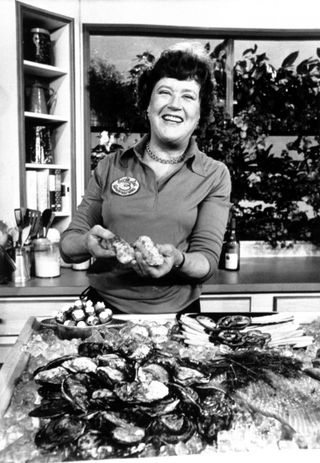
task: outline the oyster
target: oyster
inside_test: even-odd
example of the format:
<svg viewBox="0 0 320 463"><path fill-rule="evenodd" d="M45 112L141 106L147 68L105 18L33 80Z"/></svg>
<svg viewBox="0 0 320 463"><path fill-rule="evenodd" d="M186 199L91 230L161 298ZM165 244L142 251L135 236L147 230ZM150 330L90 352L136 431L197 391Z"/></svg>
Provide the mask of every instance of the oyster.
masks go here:
<svg viewBox="0 0 320 463"><path fill-rule="evenodd" d="M139 340L144 340L149 338L150 336L150 331L148 327L144 325L136 323L129 323L126 325L121 329L119 335L120 333L121 338L127 338Z"/></svg>
<svg viewBox="0 0 320 463"><path fill-rule="evenodd" d="M173 395L169 395L169 396L159 401L155 405L153 402L150 406L144 405L139 404L138 412L141 412L149 417L153 418L157 417L171 413L176 410L180 403L180 399L177 398Z"/></svg>
<svg viewBox="0 0 320 463"><path fill-rule="evenodd" d="M109 352L109 351L108 347L103 342L85 341L80 344L79 343L78 352L80 356L83 356L93 358L99 355Z"/></svg>
<svg viewBox="0 0 320 463"><path fill-rule="evenodd" d="M89 393L86 375L84 374L70 375L63 381L61 386L64 397L66 398L75 410L80 411L87 412L89 405Z"/></svg>
<svg viewBox="0 0 320 463"><path fill-rule="evenodd" d="M36 369L33 374L34 377L41 371L52 369L56 367L61 366L64 361L75 359L76 355L64 355L66 356L59 357L50 361L46 364Z"/></svg>
<svg viewBox="0 0 320 463"><path fill-rule="evenodd" d="M112 390L107 388L103 388L99 389L93 390L90 401L97 404L97 405L101 407L101 406L105 407L106 406L117 398Z"/></svg>
<svg viewBox="0 0 320 463"><path fill-rule="evenodd" d="M182 385L189 386L195 384L203 384L209 382L210 378L210 377L197 370L196 369L182 366L183 365L176 364L174 370L174 379L177 383Z"/></svg>
<svg viewBox="0 0 320 463"><path fill-rule="evenodd" d="M128 359L136 361L140 361L145 360L152 354L153 349L153 345L150 341L144 340L143 342L140 340L127 338L123 341L119 347L120 352Z"/></svg>
<svg viewBox="0 0 320 463"><path fill-rule="evenodd" d="M133 244L134 250L140 252L143 258L147 263L148 265L153 266L158 266L163 264L164 258L150 237L146 236L140 236Z"/></svg>
<svg viewBox="0 0 320 463"><path fill-rule="evenodd" d="M112 437L115 441L121 443L119 444L131 445L139 443L144 439L145 435L145 431L143 428L129 424L125 424L127 425L122 425L115 428L111 433Z"/></svg>
<svg viewBox="0 0 320 463"><path fill-rule="evenodd" d="M35 442L37 446L43 449L48 450L52 450L74 441L80 437L83 433L85 429L85 426L81 419L78 417L67 414L62 417L56 418L51 420L43 427L38 431L35 437Z"/></svg>
<svg viewBox="0 0 320 463"><path fill-rule="evenodd" d="M168 444L175 444L179 442L185 442L190 439L195 432L196 431L196 427L192 420L193 419L188 419L186 415L174 413L160 417L160 419L152 425L154 434L154 439L156 442L159 441Z"/></svg>
<svg viewBox="0 0 320 463"><path fill-rule="evenodd" d="M45 399L42 400L40 405L35 408L29 412L29 416L33 417L46 418L51 418L61 416L67 413L71 412L71 408L70 403L66 400L62 398L56 399L51 400Z"/></svg>
<svg viewBox="0 0 320 463"><path fill-rule="evenodd" d="M164 416L160 418L159 422L169 431L177 433L178 432L182 429L184 424L185 418L183 414L170 414Z"/></svg>
<svg viewBox="0 0 320 463"><path fill-rule="evenodd" d="M169 382L169 374L167 370L162 366L158 364L154 363L149 364L145 365L139 367L137 371L137 379L142 382L149 382L153 380L156 380L166 384Z"/></svg>
<svg viewBox="0 0 320 463"><path fill-rule="evenodd" d="M121 413L117 412L112 412L102 411L101 413L101 417L106 421L111 424L118 427L126 427L131 424L126 420L126 419L122 417Z"/></svg>
<svg viewBox="0 0 320 463"><path fill-rule="evenodd" d="M37 372L34 377L35 382L39 384L46 385L57 385L61 384L64 379L70 374L65 368L61 366L57 366L57 367L42 370Z"/></svg>
<svg viewBox="0 0 320 463"><path fill-rule="evenodd" d="M61 366L65 368L65 369L74 373L80 372L81 373L95 373L97 369L97 363L90 358L89 357L79 356L80 357L76 357L73 359L64 361Z"/></svg>
<svg viewBox="0 0 320 463"><path fill-rule="evenodd" d="M108 386L112 386L114 384L125 381L126 377L125 373L115 368L112 368L108 366L102 366L97 368L97 372L98 376L102 381L104 383Z"/></svg>
<svg viewBox="0 0 320 463"><path fill-rule="evenodd" d="M169 394L169 390L167 386L159 381L153 381L144 383L136 381L129 383L121 383L116 385L114 389L115 394L124 402L135 403L149 403L154 401L161 400Z"/></svg>
<svg viewBox="0 0 320 463"><path fill-rule="evenodd" d="M98 355L97 357L98 365L101 366L107 366L122 371L126 371L127 369L127 365L126 360L122 357L116 354L110 353L111 354Z"/></svg>
<svg viewBox="0 0 320 463"><path fill-rule="evenodd" d="M172 386L177 392L177 394L181 401L183 409L186 414L189 413L192 415L198 416L201 412L200 403L200 398L197 392L192 388L188 386L183 387L177 384L173 384Z"/></svg>

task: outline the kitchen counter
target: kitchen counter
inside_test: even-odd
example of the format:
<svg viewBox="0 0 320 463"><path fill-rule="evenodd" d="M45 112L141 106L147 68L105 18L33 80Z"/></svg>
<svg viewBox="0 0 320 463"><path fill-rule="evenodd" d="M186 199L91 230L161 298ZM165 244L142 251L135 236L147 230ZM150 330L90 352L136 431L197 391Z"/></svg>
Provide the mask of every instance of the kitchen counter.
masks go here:
<svg viewBox="0 0 320 463"><path fill-rule="evenodd" d="M288 257L282 258L270 257L266 258L260 257L241 259L241 268L239 272L232 272L219 269L216 275L206 282L203 286L203 294L257 293L276 292L320 292L320 257ZM85 271L76 271L69 268L62 268L60 278L32 278L23 286L19 286L12 283L5 285L0 285L0 297L61 296L78 296L88 285L88 279Z"/></svg>
<svg viewBox="0 0 320 463"><path fill-rule="evenodd" d="M320 257L303 257L267 258L253 257L241 259L241 268L239 272L234 272L219 270L216 275L204 284L200 302L202 312L229 313L268 312L301 312L320 311ZM88 279L85 271L76 271L69 268L62 268L60 277L47 279L33 278L28 281L25 286L18 286L11 283L7 285L0 285L0 317L2 321L0 325L0 364L10 351L27 319L32 316L40 319L52 317L63 305L72 303L88 285Z"/></svg>

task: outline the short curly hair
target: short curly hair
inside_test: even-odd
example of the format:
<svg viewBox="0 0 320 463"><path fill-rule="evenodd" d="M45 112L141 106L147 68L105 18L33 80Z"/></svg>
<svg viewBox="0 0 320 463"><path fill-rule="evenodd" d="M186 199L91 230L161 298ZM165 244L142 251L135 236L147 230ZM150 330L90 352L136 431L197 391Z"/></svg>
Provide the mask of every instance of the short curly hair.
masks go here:
<svg viewBox="0 0 320 463"><path fill-rule="evenodd" d="M138 99L137 101L139 109L143 112L147 110L154 87L159 80L165 77L174 78L180 80L186 80L193 79L200 84L200 115L199 126L204 126L208 122L212 108L214 91L214 88L210 66L206 60L191 52L186 50L180 50L168 49L163 52L152 68L144 71L141 75L138 81L137 92Z"/></svg>

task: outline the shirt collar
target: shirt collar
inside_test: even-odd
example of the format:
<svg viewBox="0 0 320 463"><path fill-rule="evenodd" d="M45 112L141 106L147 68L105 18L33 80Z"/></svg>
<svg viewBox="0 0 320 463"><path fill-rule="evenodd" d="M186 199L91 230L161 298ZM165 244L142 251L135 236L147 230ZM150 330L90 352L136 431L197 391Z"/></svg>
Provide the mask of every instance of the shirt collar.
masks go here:
<svg viewBox="0 0 320 463"><path fill-rule="evenodd" d="M206 176L205 169L204 169L202 152L199 149L195 137L191 137L189 145L186 151L186 161L191 168L193 172L204 177ZM133 147L123 151L120 156L121 162L125 167L127 164L127 158L131 156L135 155L141 160L144 154L145 148L147 143L149 139L149 134L145 134Z"/></svg>

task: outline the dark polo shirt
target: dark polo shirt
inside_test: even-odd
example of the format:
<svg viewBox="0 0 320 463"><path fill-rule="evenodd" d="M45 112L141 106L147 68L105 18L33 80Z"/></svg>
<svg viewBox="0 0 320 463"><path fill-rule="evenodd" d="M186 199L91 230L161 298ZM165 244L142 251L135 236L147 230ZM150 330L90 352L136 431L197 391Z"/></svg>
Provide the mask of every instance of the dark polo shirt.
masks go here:
<svg viewBox="0 0 320 463"><path fill-rule="evenodd" d="M61 238L70 232L85 233L98 223L129 242L133 242L141 235L150 236L155 243L161 244L170 243L182 251L193 252L201 252L210 262L210 270L206 279L212 276L217 267L230 206L229 202L231 185L229 171L224 164L207 156L199 150L194 139L190 140L185 162L168 176L157 181L153 171L142 160L147 137L144 137L134 148L111 154L100 161L90 180L84 197L70 225ZM161 279L141 278L132 270L119 265L112 259L96 261L89 271L90 284L113 306L126 313L163 313L180 311L200 296L202 281L188 278L173 271ZM129 188L125 177L129 177Z"/></svg>

